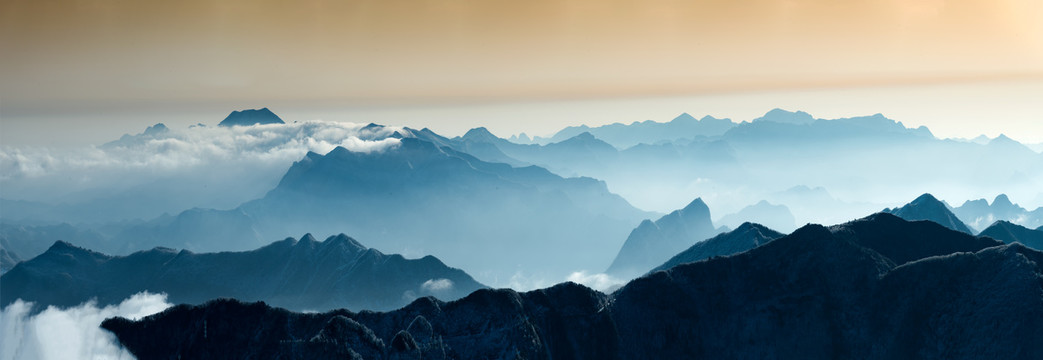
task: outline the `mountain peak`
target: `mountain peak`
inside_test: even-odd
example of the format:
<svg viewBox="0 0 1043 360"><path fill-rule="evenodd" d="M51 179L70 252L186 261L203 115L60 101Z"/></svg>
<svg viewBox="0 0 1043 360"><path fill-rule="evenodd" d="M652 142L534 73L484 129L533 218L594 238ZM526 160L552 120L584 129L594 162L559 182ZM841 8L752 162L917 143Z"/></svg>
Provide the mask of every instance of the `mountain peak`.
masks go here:
<svg viewBox="0 0 1043 360"><path fill-rule="evenodd" d="M917 205L930 204L934 203L943 204L942 202L929 193L924 193L915 199L909 205Z"/></svg>
<svg viewBox="0 0 1043 360"><path fill-rule="evenodd" d="M249 126L257 124L286 124L282 119L265 107L260 109L250 109L232 112L222 121L218 125L223 127L244 126Z"/></svg>
<svg viewBox="0 0 1043 360"><path fill-rule="evenodd" d="M689 212L693 211L704 212L709 213L709 208L701 198L702 197L698 197L692 201L682 209L682 212Z"/></svg>
<svg viewBox="0 0 1043 360"><path fill-rule="evenodd" d="M491 140L499 139L486 128L484 127L477 127L469 130L460 138L467 140L473 140L487 142Z"/></svg>
<svg viewBox="0 0 1043 360"><path fill-rule="evenodd" d="M899 208L884 210L908 221L926 220L935 222L948 228L966 233L971 233L970 229L960 220L956 217L945 203L939 200L929 193L925 193L909 203Z"/></svg>
<svg viewBox="0 0 1043 360"><path fill-rule="evenodd" d="M996 207L996 206L1009 207L1013 206L1013 204L1005 194L1000 194L996 196L996 197L993 201L991 205L991 206Z"/></svg>
<svg viewBox="0 0 1043 360"><path fill-rule="evenodd" d="M74 245L63 240L57 240L50 246L46 252L66 251L71 250L85 250L81 248Z"/></svg>
<svg viewBox="0 0 1043 360"><path fill-rule="evenodd" d="M354 252L358 252L367 250L368 248L357 241L350 237L342 233L334 236L331 236L324 241L324 244L329 246L338 245L346 247Z"/></svg>
<svg viewBox="0 0 1043 360"><path fill-rule="evenodd" d="M572 139L582 140L585 141L589 141L596 140L596 137L588 131L585 131L573 137Z"/></svg>
<svg viewBox="0 0 1043 360"><path fill-rule="evenodd" d="M143 135L149 136L153 136L165 133L169 131L169 128L162 123L158 123L154 125L149 127L144 130Z"/></svg>
<svg viewBox="0 0 1043 360"><path fill-rule="evenodd" d="M810 124L815 121L815 118L807 112L801 111L792 112L778 108L776 108L769 111L761 117L752 120L752 122L767 121L787 124L800 125Z"/></svg>
<svg viewBox="0 0 1043 360"><path fill-rule="evenodd" d="M672 122L678 122L695 121L699 121L694 117L686 112L684 112L673 119Z"/></svg>

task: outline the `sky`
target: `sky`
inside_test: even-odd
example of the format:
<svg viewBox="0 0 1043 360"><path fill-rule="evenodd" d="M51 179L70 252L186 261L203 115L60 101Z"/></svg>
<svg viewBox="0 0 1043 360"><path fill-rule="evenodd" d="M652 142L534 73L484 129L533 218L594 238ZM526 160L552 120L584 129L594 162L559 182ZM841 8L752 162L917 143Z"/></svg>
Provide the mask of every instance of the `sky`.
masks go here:
<svg viewBox="0 0 1043 360"><path fill-rule="evenodd" d="M452 136L474 126L486 126L503 137L521 131L543 136L567 125L656 120L665 121L682 112L749 120L775 107L803 110L824 118L882 113L910 125L926 125L941 136L1007 135L1024 142L1043 143L1043 105L1033 99L1043 98L1043 2L1032 0L754 0L639 1L595 0L534 1L388 0L223 1L7 0L0 4L0 138L4 145L48 145L97 143L157 122L180 124L215 123L233 109L267 107L292 120L326 119L432 128Z"/></svg>

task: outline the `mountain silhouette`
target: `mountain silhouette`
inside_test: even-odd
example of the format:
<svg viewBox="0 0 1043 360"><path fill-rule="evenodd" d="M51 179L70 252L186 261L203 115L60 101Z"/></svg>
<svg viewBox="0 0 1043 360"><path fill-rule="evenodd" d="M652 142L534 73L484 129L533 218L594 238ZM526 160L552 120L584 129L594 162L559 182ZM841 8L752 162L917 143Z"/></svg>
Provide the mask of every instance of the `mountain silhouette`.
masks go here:
<svg viewBox="0 0 1043 360"><path fill-rule="evenodd" d="M401 309L385 313L338 311L310 314L293 313L264 304L222 299L195 306L179 305L137 321L115 318L104 321L102 327L114 333L126 349L141 358L189 357L378 358L568 358L585 359L714 358L888 359L901 358L1038 358L1043 355L1043 304L1041 276L1043 253L1015 244L1008 245L986 238L978 238L925 221L909 222L888 214L878 214L834 227L807 225L787 235L740 254L680 265L636 279L608 296L571 282L529 292L483 289L450 303L424 297ZM888 240L892 234L909 234L900 241Z"/></svg>
<svg viewBox="0 0 1043 360"><path fill-rule="evenodd" d="M218 126L228 127L237 126L244 126L272 124L284 124L284 121L278 116L265 107L260 109L251 109L238 111L234 111L218 124Z"/></svg>
<svg viewBox="0 0 1043 360"><path fill-rule="evenodd" d="M1036 229L1031 229L1006 221L1001 221L996 222L981 232L978 236L984 236L1003 241L1005 243L1011 243L1018 242L1026 246L1039 250L1043 250L1043 227Z"/></svg>
<svg viewBox="0 0 1043 360"><path fill-rule="evenodd" d="M777 108L771 110L764 115L751 121L754 122L768 121L786 124L799 125L809 125L817 120L807 112L801 111L792 112Z"/></svg>
<svg viewBox="0 0 1043 360"><path fill-rule="evenodd" d="M746 222L752 222L765 225L771 228L787 232L796 229L796 221L793 215L787 206L773 204L763 200L755 204L744 207L737 213L726 215L717 221L718 225L734 228L739 226Z"/></svg>
<svg viewBox="0 0 1043 360"><path fill-rule="evenodd" d="M617 123L595 127L589 127L585 125L569 127L563 129L547 139L534 138L533 141L543 144L560 142L587 132L619 149L625 149L640 144L653 144L687 138L719 136L737 124L728 119L718 119L708 115L698 120L687 113L683 113L668 122L643 121L627 124Z"/></svg>
<svg viewBox="0 0 1043 360"><path fill-rule="evenodd" d="M969 200L960 206L953 209L953 213L971 227L980 230L998 221L1007 221L1031 228L1043 224L1043 208L1039 208L1033 211L1029 211L1013 202L1004 194L998 194L990 204L986 199Z"/></svg>
<svg viewBox="0 0 1043 360"><path fill-rule="evenodd" d="M263 198L245 204L239 208L254 220L259 233L277 237L307 231L322 233L348 232L372 241L375 247L401 252L419 252L433 255L478 275L479 279L502 286L523 267L547 277L563 279L573 271L603 267L624 234L647 215L608 190L605 183L591 178L563 178L537 166L513 167L505 164L484 162L470 155L417 138L404 137L397 147L380 152L355 152L339 147L324 155L309 153L289 169L278 185Z"/></svg>
<svg viewBox="0 0 1043 360"><path fill-rule="evenodd" d="M925 193L909 203L899 208L889 209L885 209L884 212L891 213L907 220L927 220L936 222L948 228L970 234L971 230L954 214L950 210L948 206L931 195L932 194Z"/></svg>
<svg viewBox="0 0 1043 360"><path fill-rule="evenodd" d="M627 278L642 274L695 243L702 241L717 233L710 219L710 211L701 198L696 198L684 208L670 213L653 222L649 220L645 220L632 231L616 257L606 272L615 276Z"/></svg>
<svg viewBox="0 0 1043 360"><path fill-rule="evenodd" d="M90 299L97 299L99 305L119 304L125 298L142 291L168 294L168 300L177 303L200 304L210 299L227 297L248 301L263 301L273 305L301 311L329 310L339 308L381 310L400 308L419 296L434 296L450 301L484 287L461 270L448 267L435 257L428 256L418 259L406 259L399 255L388 255L364 246L343 234L330 237L320 243L309 234L298 240L290 238L247 252L196 253L165 248L157 248L124 256L109 256L59 241L43 254L20 264L2 276L0 305L5 306L17 299L34 302L40 309L49 305L66 307L78 305Z"/></svg>
<svg viewBox="0 0 1043 360"><path fill-rule="evenodd" d="M734 230L720 234L704 241L698 242L687 249L679 253L662 264L652 270L652 272L668 269L681 264L699 261L718 256L727 256L737 254L752 249L785 235L759 224L745 222Z"/></svg>

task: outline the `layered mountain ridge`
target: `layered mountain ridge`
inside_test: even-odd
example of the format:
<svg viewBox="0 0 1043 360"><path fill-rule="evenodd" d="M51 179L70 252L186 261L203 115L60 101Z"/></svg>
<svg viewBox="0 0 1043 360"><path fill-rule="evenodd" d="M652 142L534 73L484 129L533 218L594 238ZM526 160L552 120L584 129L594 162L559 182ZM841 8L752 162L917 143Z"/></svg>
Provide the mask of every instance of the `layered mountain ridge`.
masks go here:
<svg viewBox="0 0 1043 360"><path fill-rule="evenodd" d="M396 254L388 255L362 245L346 235L332 236L321 242L308 234L299 240L288 238L251 251L241 252L196 253L165 248L157 248L124 256L111 256L78 247L63 241L56 242L44 254L19 264L0 278L0 306L6 306L16 299L34 302L39 309L48 306L70 307L96 298L99 305L116 304L133 294L143 291L167 294L170 301L177 303L200 304L211 299L229 297L245 301L264 301L273 305L301 311L329 310L339 308L382 310L398 308L418 297L435 296L445 300L456 299L484 286L459 269L448 267L435 257L408 259Z"/></svg>
<svg viewBox="0 0 1043 360"><path fill-rule="evenodd" d="M609 296L569 282L545 289L521 293L510 290L480 290L451 303L422 298L404 308L386 313L337 311L319 314L296 314L262 304L220 300L197 306L178 306L136 322L120 318L106 320L102 326L116 334L125 347L139 357L216 357L257 355L320 358L359 356L366 358L605 358L609 359L717 357L846 358L884 359L913 357L946 358L1036 358L1043 355L1042 297L1043 253L1015 244L1009 245L951 230L929 221L906 221L889 214L879 214L832 227L807 225L787 235L737 255L684 264L636 279Z"/></svg>

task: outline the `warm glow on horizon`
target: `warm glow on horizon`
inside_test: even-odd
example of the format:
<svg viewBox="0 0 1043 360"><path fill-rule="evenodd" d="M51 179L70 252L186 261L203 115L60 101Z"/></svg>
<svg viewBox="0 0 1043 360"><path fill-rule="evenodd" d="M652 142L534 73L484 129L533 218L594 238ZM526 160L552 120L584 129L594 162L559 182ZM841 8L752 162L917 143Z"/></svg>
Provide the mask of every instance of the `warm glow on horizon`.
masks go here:
<svg viewBox="0 0 1043 360"><path fill-rule="evenodd" d="M869 94L868 98L843 99L850 107L845 116L880 112L956 136L1008 131L1027 141L1043 142L1043 125L1031 130L1031 121L1043 122L1043 106L1019 100L994 105L977 99L1038 97L1043 72L1043 3L1034 0L900 1L751 0L743 1L408 1L280 2L276 1L90 2L11 0L0 4L0 96L8 133L26 122L79 116L105 119L114 113L150 114L213 111L215 117L234 109L264 106L306 110L315 117L330 118L320 108L362 114L411 113L416 109L505 109L497 104L536 104L544 115L559 101L600 104L656 98L699 97L705 100L763 98L762 93L786 99L787 94ZM769 105L763 101L729 108L688 106L638 109L612 121L667 120L665 113L703 112L738 118L775 107L810 111L833 108L829 102L780 101ZM549 132L566 125L606 122L603 118L575 118L575 112L535 120L496 112L474 117L500 119L501 132ZM968 113L1012 116L989 120L990 127L975 127ZM468 120L438 122L447 131L485 125ZM433 121L418 115L385 117L402 125ZM902 89L919 97L904 99L884 92ZM1009 87L975 86L1005 82L1030 85ZM958 98L947 99L949 86L961 89ZM565 117L556 124L525 128L528 123L544 123ZM955 124L931 115L946 112ZM155 122L144 118L133 129Z"/></svg>

